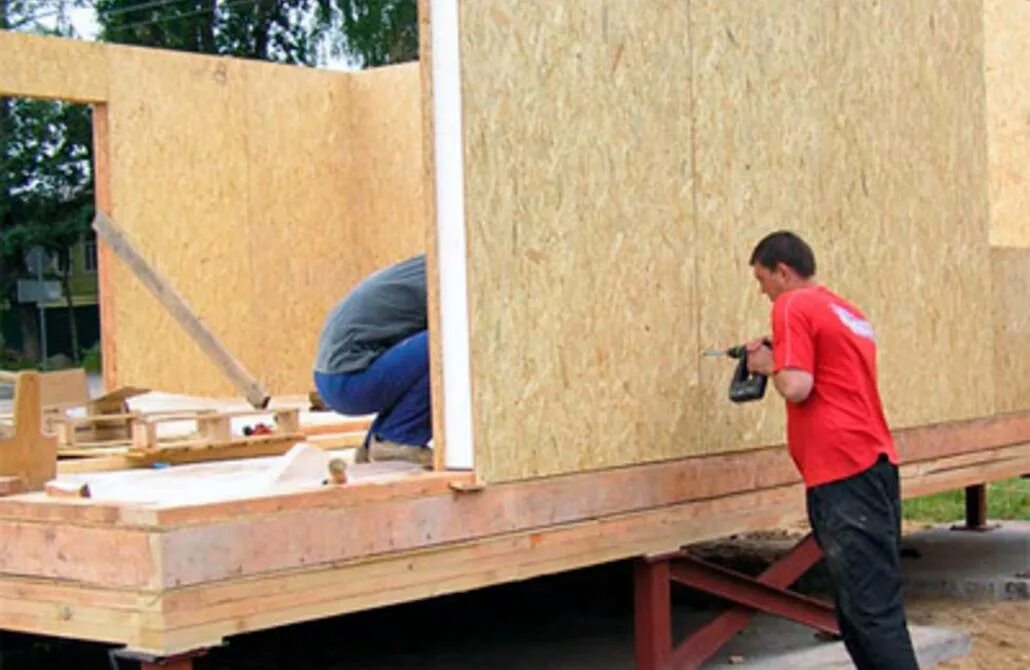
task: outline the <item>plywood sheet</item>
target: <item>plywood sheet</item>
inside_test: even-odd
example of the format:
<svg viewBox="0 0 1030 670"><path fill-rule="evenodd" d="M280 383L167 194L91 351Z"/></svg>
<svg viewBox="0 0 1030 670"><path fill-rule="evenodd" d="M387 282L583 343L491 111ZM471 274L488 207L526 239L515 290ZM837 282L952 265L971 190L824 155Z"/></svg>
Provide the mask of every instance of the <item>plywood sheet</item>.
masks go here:
<svg viewBox="0 0 1030 670"><path fill-rule="evenodd" d="M985 50L984 56L990 177L991 243L1000 246L1030 248L1030 71L1030 3L1025 0L984 0Z"/></svg>
<svg viewBox="0 0 1030 670"><path fill-rule="evenodd" d="M521 2L517 6L497 0L461 4L462 62L474 413L477 472L489 480L524 478L677 456L698 439L698 351L695 288L695 225L691 202L690 67L686 4L678 2Z"/></svg>
<svg viewBox="0 0 1030 670"><path fill-rule="evenodd" d="M424 250L425 226L421 188L421 137L418 70L411 65L357 75L153 51L111 48L111 99L109 106L113 219L168 278L220 340L272 393L306 392L311 386L311 366L319 333L327 310L363 277L379 267ZM236 392L125 269L115 265L114 328L117 382L202 395L230 395Z"/></svg>
<svg viewBox="0 0 1030 670"><path fill-rule="evenodd" d="M111 47L109 54L110 72L109 139L112 218L149 262L158 268L229 351L257 374L256 361L244 356L247 338L259 322L251 307L247 166L246 71L243 62L213 57L188 56L167 52ZM193 389L196 394L232 393L231 387L173 319L120 262L114 272L118 383L174 391Z"/></svg>
<svg viewBox="0 0 1030 670"><path fill-rule="evenodd" d="M878 329L882 391L892 425L899 427L989 415L994 407L992 374L969 376L968 371L993 367L983 86L983 18L979 4L932 0L883 4L814 3L800 11L770 2L698 0L690 3L525 3L516 15L501 1L462 4L462 45L477 471L492 481L759 447L783 440L782 404L776 397L742 408L725 400L731 362L697 360L701 347L729 345L768 331L768 311L746 264L759 237L778 228L796 229L815 246L822 281L862 306Z"/></svg>
<svg viewBox="0 0 1030 670"><path fill-rule="evenodd" d="M0 30L0 52L2 59L0 70L0 95L56 99L82 103L103 102L107 96L106 49L100 44L76 40L58 39Z"/></svg>
<svg viewBox="0 0 1030 670"><path fill-rule="evenodd" d="M1001 412L1012 412L1030 408L1030 250L1019 248L992 249L994 296L994 324L995 346L994 374L996 411Z"/></svg>
<svg viewBox="0 0 1030 670"><path fill-rule="evenodd" d="M277 323L279 327L254 331L242 346L243 356L258 365L269 358L264 380L271 388L303 392L310 383L311 367L322 323L329 308L366 275L383 266L424 250L425 224L422 218L420 113L417 65L409 65L343 77L316 71L255 64L248 71L248 178L250 198L250 256L254 261L252 309L263 323Z"/></svg>
<svg viewBox="0 0 1030 670"><path fill-rule="evenodd" d="M818 279L866 310L878 332L881 387L891 425L908 426L989 414L992 409L990 377L969 378L967 370L991 367L988 258L979 62L981 54L980 18L975 3L919 2L875 6L850 3L815 3L800 12L769 3L699 1L691 4L695 47L699 236L704 253L699 266L702 340L722 344L754 334L756 307L762 316L759 332L768 332L768 306L758 294L746 264L752 247L765 234L784 227L799 232L816 249ZM707 450L741 449L782 439L782 407L779 400L741 409L721 400L725 369L704 367L704 387L718 390L706 404Z"/></svg>

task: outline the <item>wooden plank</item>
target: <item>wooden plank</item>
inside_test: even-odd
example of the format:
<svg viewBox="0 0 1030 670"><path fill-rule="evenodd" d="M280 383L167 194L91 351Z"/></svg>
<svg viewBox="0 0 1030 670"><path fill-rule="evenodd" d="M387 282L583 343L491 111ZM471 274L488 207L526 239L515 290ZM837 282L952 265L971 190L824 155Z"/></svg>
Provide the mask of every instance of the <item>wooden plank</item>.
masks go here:
<svg viewBox="0 0 1030 670"><path fill-rule="evenodd" d="M54 626L67 619L67 635L95 636L94 624L107 623L103 639L130 644L137 648L166 654L209 644L225 636L325 616L450 593L562 571L631 556L670 550L683 543L754 529L781 526L803 517L803 486L790 484L602 518L516 531L429 548L301 567L299 563L288 569L255 576L233 576L224 581L190 587L149 586L149 598L133 587L120 594L100 589L36 580L18 592L22 603L14 604L10 589L26 585L22 578L0 578L0 627L54 634ZM1008 476L1030 466L1027 444L984 451L994 462L974 463L969 454L939 459L935 469L917 462L902 469L906 497ZM53 540L62 544L71 532L84 530L61 527ZM132 598L144 600L139 610L132 609ZM10 538L10 528L0 525L0 531ZM46 531L48 526L36 523L37 531Z"/></svg>
<svg viewBox="0 0 1030 670"><path fill-rule="evenodd" d="M419 69L421 89L422 146L423 209L427 234L426 239L427 302L430 337L430 377L434 470L441 470L445 468L446 450L444 411L445 401L443 377L442 326L439 262L439 236L436 223L435 160L434 148L435 130L433 118L432 47L431 0L418 0L417 6L419 25Z"/></svg>
<svg viewBox="0 0 1030 670"><path fill-rule="evenodd" d="M378 559L316 569L286 572L254 579L236 579L206 587L174 590L164 595L165 628L161 637L169 649L186 648L205 640L321 617L420 599L565 571L612 560L676 549L680 544L761 528L782 527L803 519L803 488L796 484L631 514L549 528L536 532L521 532ZM922 495L944 487L958 487L983 478L1007 477L1017 464L962 467L948 474L931 475L909 484L912 495ZM1028 467L1030 460L1023 456L1019 466Z"/></svg>
<svg viewBox="0 0 1030 670"><path fill-rule="evenodd" d="M4 475L0 477L0 496L2 496L25 492L25 482L23 478L19 476L14 476Z"/></svg>
<svg viewBox="0 0 1030 670"><path fill-rule="evenodd" d="M503 520L504 527L524 526L631 511L674 504L687 500L793 483L800 479L784 447L774 447L749 452L703 457L552 478L535 482L487 487L482 493L476 516ZM1004 447L1030 441L1030 411L1006 416L894 432L904 461L910 463ZM240 501L159 510L161 524L197 524L289 510L294 511L356 503L360 498L339 498L353 495L349 485L345 493L326 491L277 497L267 500ZM11 518L34 514L36 501L23 504L9 498L0 502L0 516ZM64 460L59 467L61 473L90 471L90 465ZM408 484L394 483L398 497L427 494L414 488L406 491ZM443 473L443 480L474 482L474 476L464 479L456 473ZM110 469L126 469L130 466L127 460L109 459ZM68 508L69 521L82 512ZM526 500L538 500L536 505L527 506Z"/></svg>
<svg viewBox="0 0 1030 670"><path fill-rule="evenodd" d="M148 533L142 530L96 527L80 527L57 524L0 520L0 536L5 538L5 551L0 552L0 573L63 580L68 580L111 588L158 588L158 550L152 544Z"/></svg>
<svg viewBox="0 0 1030 670"><path fill-rule="evenodd" d="M115 312L116 290L114 253L102 239L97 239L97 272L101 344L102 373L105 391L112 391L118 387L117 357ZM110 130L108 105L100 104L93 107L93 160L95 199L96 211L113 216L112 179L110 157Z"/></svg>
<svg viewBox="0 0 1030 670"><path fill-rule="evenodd" d="M666 506L762 489L756 471L737 473L727 467L716 467L706 458L703 476L673 480L656 473L633 480L638 490L629 494L624 487L609 487L603 477L569 478L557 486L495 486L470 495L428 496L416 501L400 499L384 502L357 515L350 509L323 509L315 513L292 510L268 517L240 519L169 530L161 536L165 582L192 584L223 579L235 574L256 574L288 568L301 559L295 551L280 553L268 551L261 538L278 537L284 546L303 547L303 563L312 564L412 549L517 530L528 530ZM202 564L185 559L204 546L207 559ZM730 486L706 485L707 480L730 480ZM794 485L796 476L772 485ZM339 530L331 535L321 531L327 525Z"/></svg>
<svg viewBox="0 0 1030 670"><path fill-rule="evenodd" d="M21 477L27 490L39 490L47 480L54 478L56 470L56 437L43 432L43 420L41 400L41 375L35 372L21 372L18 376L15 388L14 409L15 426L13 435L0 441L0 475Z"/></svg>
<svg viewBox="0 0 1030 670"><path fill-rule="evenodd" d="M0 70L0 95L61 100L80 103L97 103L105 101L108 93L107 80L106 48L99 43L34 35L0 30L0 53L4 53L4 66Z"/></svg>
<svg viewBox="0 0 1030 670"><path fill-rule="evenodd" d="M370 427L371 421L364 419L359 420L351 420L330 424L318 424L302 425L299 430L304 436L313 436L327 434L332 434L358 432L367 432Z"/></svg>
<svg viewBox="0 0 1030 670"><path fill-rule="evenodd" d="M262 385L218 340L202 320L198 318L170 283L149 264L126 237L103 212L98 211L93 223L94 230L172 316L216 366L241 392L246 399L256 408L265 408L271 398Z"/></svg>

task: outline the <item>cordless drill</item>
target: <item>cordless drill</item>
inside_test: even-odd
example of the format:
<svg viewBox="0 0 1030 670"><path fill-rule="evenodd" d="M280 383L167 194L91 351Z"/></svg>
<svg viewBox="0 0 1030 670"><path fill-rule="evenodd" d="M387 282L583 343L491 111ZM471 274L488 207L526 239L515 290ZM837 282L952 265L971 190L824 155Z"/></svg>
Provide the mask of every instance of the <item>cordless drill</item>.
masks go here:
<svg viewBox="0 0 1030 670"><path fill-rule="evenodd" d="M738 345L723 349L711 349L703 353L704 356L726 356L738 360L729 388L729 398L732 402L741 403L760 399L764 396L768 379L766 375L750 372L747 367L747 350L746 345ZM765 346L772 347L772 342L767 339L763 341Z"/></svg>

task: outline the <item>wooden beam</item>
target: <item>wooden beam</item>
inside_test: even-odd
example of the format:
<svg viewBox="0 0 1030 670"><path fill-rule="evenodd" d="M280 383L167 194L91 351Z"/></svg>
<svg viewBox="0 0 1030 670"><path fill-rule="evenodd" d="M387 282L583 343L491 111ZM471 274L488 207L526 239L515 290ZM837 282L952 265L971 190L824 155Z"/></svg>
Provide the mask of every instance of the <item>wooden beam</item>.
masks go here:
<svg viewBox="0 0 1030 670"><path fill-rule="evenodd" d="M93 227L101 238L163 306L215 365L241 392L254 408L266 408L270 398L264 387L240 362L235 359L166 279L144 259L128 239L103 212L98 211L93 222Z"/></svg>
<svg viewBox="0 0 1030 670"><path fill-rule="evenodd" d="M36 372L23 372L18 375L15 387L14 410L14 435L0 441L0 475L19 477L23 479L26 490L37 490L56 475L56 437L43 432L43 415L41 399L41 375Z"/></svg>
<svg viewBox="0 0 1030 670"><path fill-rule="evenodd" d="M0 95L59 100L80 103L104 102L108 95L107 64L107 46L101 43L0 31L0 53L4 53L4 66L0 70Z"/></svg>
<svg viewBox="0 0 1030 670"><path fill-rule="evenodd" d="M113 252L102 239L97 239L97 273L101 342L102 374L105 392L117 389L117 358L115 312L115 273ZM96 211L113 215L112 178L110 151L109 107L106 103L93 106L93 160L95 199Z"/></svg>

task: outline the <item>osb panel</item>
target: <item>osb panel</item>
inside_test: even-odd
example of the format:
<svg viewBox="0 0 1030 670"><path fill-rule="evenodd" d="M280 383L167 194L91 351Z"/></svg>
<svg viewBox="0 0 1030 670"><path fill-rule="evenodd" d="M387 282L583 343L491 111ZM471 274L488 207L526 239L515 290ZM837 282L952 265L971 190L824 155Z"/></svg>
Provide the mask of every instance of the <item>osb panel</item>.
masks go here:
<svg viewBox="0 0 1030 670"><path fill-rule="evenodd" d="M762 403L736 407L725 398L732 362L697 360L702 346L733 344L768 330L768 305L758 292L746 263L755 241L776 228L793 228L809 239L818 254L819 279L864 308L879 332L881 385L891 424L900 427L987 415L994 411L991 374L968 376L968 369L993 369L990 289L982 64L982 17L977 4L926 0L882 6L830 3L807 5L803 14L771 3L709 1L689 2L689 21L678 6L618 4L590 9L571 3L528 3L512 16L502 2L465 3L461 10L477 472L494 481L755 447L783 440L782 403L773 394Z"/></svg>
<svg viewBox="0 0 1030 670"><path fill-rule="evenodd" d="M254 363L239 355L257 319L249 304L251 261L248 251L248 215L246 104L246 71L242 61L137 49L110 48L110 80L109 127L110 173L113 219L143 254L172 284L229 351L249 367ZM173 319L120 262L114 270L117 383L200 393L233 393L233 389Z"/></svg>
<svg viewBox="0 0 1030 670"><path fill-rule="evenodd" d="M426 251L427 237L423 188L422 141L422 103L419 64L414 63L357 72L351 75L351 109L348 113L350 153L353 161L345 188L354 206L352 217L363 227L353 241L359 257L368 261L373 268Z"/></svg>
<svg viewBox="0 0 1030 670"><path fill-rule="evenodd" d="M304 391L311 387L311 366L322 324L329 308L366 275L380 267L424 250L425 224L420 217L423 205L420 181L421 138L417 65L366 72L359 77L329 76L324 72L255 64L248 67L248 182L250 222L249 255L253 260L252 309L258 320L240 351L242 358L263 371L262 380L274 390Z"/></svg>
<svg viewBox="0 0 1030 670"><path fill-rule="evenodd" d="M1030 3L1025 0L984 0L985 52L984 56L990 177L991 241L992 245L1026 248L1030 247L1030 73Z"/></svg>
<svg viewBox="0 0 1030 670"><path fill-rule="evenodd" d="M994 323L995 345L994 373L996 410L1000 413L1030 409L1030 249L993 249L992 254L994 297Z"/></svg>
<svg viewBox="0 0 1030 670"><path fill-rule="evenodd" d="M476 473L493 482L676 457L697 441L698 361L691 178L689 49L686 5L676 2L634 2L580 3L539 0L517 4L494 0L461 4L463 90Z"/></svg>
<svg viewBox="0 0 1030 670"><path fill-rule="evenodd" d="M878 332L881 388L890 422L896 427L986 415L992 411L990 375L968 376L968 369L989 370L992 353L988 296L990 288L983 154L983 111L980 92L981 23L976 4L927 1L876 6L851 3L813 3L800 13L769 3L711 1L691 3L695 47L698 193L700 326L702 343L728 344L768 330L768 303L758 293L746 263L753 245L765 234L779 228L793 228L813 245L819 266L818 279L865 309ZM706 389L704 421L707 451L729 451L782 441L782 402L774 397L756 406L738 407L725 402L726 365L702 367L702 384Z"/></svg>
<svg viewBox="0 0 1030 670"><path fill-rule="evenodd" d="M311 364L327 309L367 273L424 249L425 222L421 219L420 160L421 144L418 71L414 65L355 75L142 50L111 49L111 124L113 217L226 346L273 393L298 393L311 389ZM115 329L118 383L200 394L233 395L239 394L123 267L116 266Z"/></svg>
<svg viewBox="0 0 1030 670"><path fill-rule="evenodd" d="M0 70L0 95L56 99L82 103L103 102L107 96L107 75L104 46L96 43L31 35L0 30L0 52L2 59Z"/></svg>

